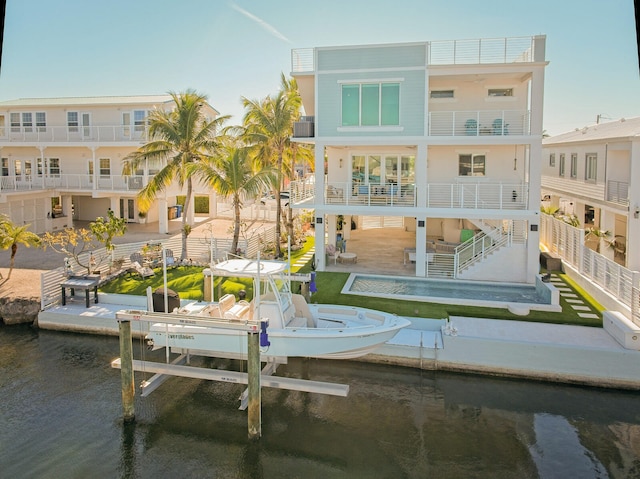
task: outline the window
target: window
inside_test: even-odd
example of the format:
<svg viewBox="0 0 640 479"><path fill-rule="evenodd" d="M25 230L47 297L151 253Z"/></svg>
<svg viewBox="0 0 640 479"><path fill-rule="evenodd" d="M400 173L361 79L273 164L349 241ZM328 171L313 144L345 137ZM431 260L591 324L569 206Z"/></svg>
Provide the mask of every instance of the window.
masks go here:
<svg viewBox="0 0 640 479"><path fill-rule="evenodd" d="M137 132L143 132L145 129L145 127L146 111L140 110L135 110L134 113L134 130Z"/></svg>
<svg viewBox="0 0 640 479"><path fill-rule="evenodd" d="M488 92L488 96L491 97L512 97L513 95L513 89L511 88L500 88L498 89L489 89Z"/></svg>
<svg viewBox="0 0 640 479"><path fill-rule="evenodd" d="M23 112L22 115L22 125L24 129L25 132L32 132L33 130L33 124L32 113L28 112Z"/></svg>
<svg viewBox="0 0 640 479"><path fill-rule="evenodd" d="M597 177L597 154L593 153L590 153L585 156L586 161L585 170L585 180L595 182Z"/></svg>
<svg viewBox="0 0 640 479"><path fill-rule="evenodd" d="M577 156L579 156L575 153L571 153L570 166L570 177L573 178L577 178Z"/></svg>
<svg viewBox="0 0 640 479"><path fill-rule="evenodd" d="M68 131L71 132L77 132L79 131L78 126L79 128L79 119L78 112L67 112L67 117Z"/></svg>
<svg viewBox="0 0 640 479"><path fill-rule="evenodd" d="M399 83L366 83L364 84L348 84L342 85L342 126L388 126L399 125Z"/></svg>
<svg viewBox="0 0 640 479"><path fill-rule="evenodd" d="M4 115L0 115L0 137L2 137L6 136L5 125L5 117Z"/></svg>
<svg viewBox="0 0 640 479"><path fill-rule="evenodd" d="M110 175L110 159L108 158L102 158L100 159L99 160L99 175L109 177Z"/></svg>
<svg viewBox="0 0 640 479"><path fill-rule="evenodd" d="M466 155L459 155L459 176L485 176L485 155L472 155L468 154Z"/></svg>
<svg viewBox="0 0 640 479"><path fill-rule="evenodd" d="M52 176L59 176L60 174L60 160L57 158L50 158L49 161L49 174Z"/></svg>
<svg viewBox="0 0 640 479"><path fill-rule="evenodd" d="M36 112L36 130L39 132L45 132L46 130L46 113L44 112Z"/></svg>
<svg viewBox="0 0 640 479"><path fill-rule="evenodd" d="M549 161L549 166L554 167L555 167L555 154L550 154Z"/></svg>
<svg viewBox="0 0 640 479"><path fill-rule="evenodd" d="M430 98L435 99L450 98L454 98L454 90L432 90L430 93Z"/></svg>
<svg viewBox="0 0 640 479"><path fill-rule="evenodd" d="M559 157L559 175L561 176L565 176L565 154L560 154Z"/></svg>
<svg viewBox="0 0 640 479"><path fill-rule="evenodd" d="M1 174L4 178L5 177L9 176L9 159L7 158L2 158L1 161Z"/></svg>
<svg viewBox="0 0 640 479"><path fill-rule="evenodd" d="M11 132L15 133L19 133L21 130L20 113L10 113Z"/></svg>

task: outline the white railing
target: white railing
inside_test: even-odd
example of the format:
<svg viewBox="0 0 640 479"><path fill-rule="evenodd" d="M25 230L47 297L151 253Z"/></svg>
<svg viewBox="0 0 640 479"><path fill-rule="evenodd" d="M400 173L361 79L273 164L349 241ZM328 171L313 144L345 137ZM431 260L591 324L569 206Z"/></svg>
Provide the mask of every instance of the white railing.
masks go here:
<svg viewBox="0 0 640 479"><path fill-rule="evenodd" d="M540 61L544 61L545 43L544 35L536 37L521 37L474 39L427 42L428 48L428 55L427 64L432 65L507 63L516 63ZM295 73L311 73L315 71L314 48L292 49L291 56L291 71Z"/></svg>
<svg viewBox="0 0 640 479"><path fill-rule="evenodd" d="M103 176L99 175L95 177L87 174L48 174L46 175L20 175L4 176L0 177L0 191L18 191L43 190L55 188L59 189L76 190L131 191L138 191L146 185L145 178L140 175L129 176L115 175Z"/></svg>
<svg viewBox="0 0 640 479"><path fill-rule="evenodd" d="M576 228L552 216L545 214L541 214L541 224L540 241L548 250L561 257L563 261L569 264L583 276L615 297L622 303L630 308L634 316L638 316L638 301L633 298L633 290L640 287L640 272L630 270L618 264L603 255L592 250L584 245L585 233L583 229Z"/></svg>
<svg viewBox="0 0 640 479"><path fill-rule="evenodd" d="M607 201L611 202L625 206L629 206L629 183L622 181L608 180L607 183L606 193L606 197Z"/></svg>
<svg viewBox="0 0 640 479"><path fill-rule="evenodd" d="M433 65L466 64L506 63L531 62L535 60L535 37L513 37L507 38L473 39L429 42L428 64Z"/></svg>
<svg viewBox="0 0 640 479"><path fill-rule="evenodd" d="M569 192L574 196L581 196L597 200L604 201L605 197L605 184L601 182L600 183L588 182L587 181L574 178L546 175L541 175L541 184L542 188L547 188L559 191L565 191Z"/></svg>
<svg viewBox="0 0 640 479"><path fill-rule="evenodd" d="M440 208L483 209L516 210L523 210L527 208L528 188L528 183L476 182L465 182L451 183L428 183L427 188L427 207Z"/></svg>
<svg viewBox="0 0 640 479"><path fill-rule="evenodd" d="M138 143L147 141L147 125L141 126L107 125L97 126L78 126L70 127L66 125L48 125L44 127L15 127L5 128L7 135L0 138L0 144L5 142L16 143L44 142L53 143L99 142L131 142Z"/></svg>
<svg viewBox="0 0 640 479"><path fill-rule="evenodd" d="M491 136L530 135L530 112L526 110L476 110L472 111L429 111L429 136Z"/></svg>
<svg viewBox="0 0 640 479"><path fill-rule="evenodd" d="M495 237L481 233L477 235L470 241L464 243L456 247L456 278L465 270L484 259L495 251L510 243L510 233L502 234L499 229Z"/></svg>

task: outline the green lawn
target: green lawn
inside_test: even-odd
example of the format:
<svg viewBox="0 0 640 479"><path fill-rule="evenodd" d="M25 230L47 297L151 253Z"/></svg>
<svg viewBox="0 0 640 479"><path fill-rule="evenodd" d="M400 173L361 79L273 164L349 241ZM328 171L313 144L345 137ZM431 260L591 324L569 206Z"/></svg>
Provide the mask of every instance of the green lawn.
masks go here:
<svg viewBox="0 0 640 479"><path fill-rule="evenodd" d="M313 294L311 302L350 305L394 313L403 316L410 316L439 319L451 316L462 316L509 320L529 321L560 324L567 324L602 327L601 313L604 308L583 291L564 274L558 274L565 284L585 299L585 303L598 315L598 319L581 318L573 308L561 297L562 312L554 313L550 312L534 311L525 316L518 316L502 308L492 308L445 304L341 294L342 289L350 273L340 273L318 272L316 278L318 292ZM179 266L167 270L167 284L168 288L179 293L182 299L202 300L204 296L204 277L202 273L203 268L194 266ZM100 292L139 295L145 295L148 285L155 289L163 286L162 269L156 269L154 277L142 279L136 274L127 274L100 287ZM215 298L222 294L230 293L236 295L242 289L246 290L248 301L253 297L252 284L245 279L231 278L214 278ZM314 247L314 237L310 236L301 250L292 252L292 265L298 259ZM301 268L292 267L293 272L311 272L310 260ZM299 284L292 283L292 291L298 291Z"/></svg>

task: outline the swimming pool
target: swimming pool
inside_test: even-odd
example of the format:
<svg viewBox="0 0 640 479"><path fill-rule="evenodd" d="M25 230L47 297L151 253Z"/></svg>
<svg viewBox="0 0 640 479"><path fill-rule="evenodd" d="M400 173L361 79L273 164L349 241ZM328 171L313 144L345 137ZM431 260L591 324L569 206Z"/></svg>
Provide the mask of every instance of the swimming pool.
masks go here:
<svg viewBox="0 0 640 479"><path fill-rule="evenodd" d="M341 293L379 297L387 297L393 299L405 299L415 301L507 308L518 314L528 314L529 310L559 311L559 293L554 286L548 283L544 283L538 278L535 285L504 283L494 283L471 281L435 280L410 277L396 277L358 274L352 273L346 283Z"/></svg>

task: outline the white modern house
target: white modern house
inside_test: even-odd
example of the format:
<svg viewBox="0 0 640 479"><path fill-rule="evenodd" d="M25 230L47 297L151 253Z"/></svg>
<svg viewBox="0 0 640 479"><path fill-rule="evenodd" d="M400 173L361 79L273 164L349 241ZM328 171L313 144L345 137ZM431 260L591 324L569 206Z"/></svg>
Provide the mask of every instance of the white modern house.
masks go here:
<svg viewBox="0 0 640 479"><path fill-rule="evenodd" d="M640 249L627 246L640 244L640 117L592 125L543 140L542 191L543 204L559 208L562 213L575 216L581 228L608 231L609 234L598 248L599 238L587 238L587 246L600 251L606 257L631 270L640 271Z"/></svg>
<svg viewBox="0 0 640 479"><path fill-rule="evenodd" d="M148 164L131 176L122 176L123 158L143 144L147 138L147 113L154 109L172 109L174 104L170 95L154 96L100 97L28 99L0 102L0 214L6 214L15 224L31 224L31 231L38 233L71 227L74 220L92 221L99 216L105 216L110 208L118 216L133 222L145 221L158 222L159 232L168 232L169 209L176 204L176 196L185 193L176 187L170 188L163 197L158 199L145 218L139 218L135 198L137 193L163 165ZM220 114L211 105L206 105L206 113L212 120ZM196 194L209 195L208 191L196 190Z"/></svg>
<svg viewBox="0 0 640 479"><path fill-rule="evenodd" d="M294 141L315 144L315 183L311 191L307 185L292 184L292 199L298 207L315 208L316 252L338 243L338 233L348 239L352 222L358 228L374 223L383 228L394 224L415 235L415 247L405 249L405 260L415 264L415 276L532 283L539 272L540 169L546 36L330 47L292 50L292 75L297 80L306 116L294 127ZM330 261L321 253L317 257L319 271L328 268ZM384 249L395 239L391 233L382 244L369 244L374 249ZM337 219L344 219L343 231L336 232Z"/></svg>

